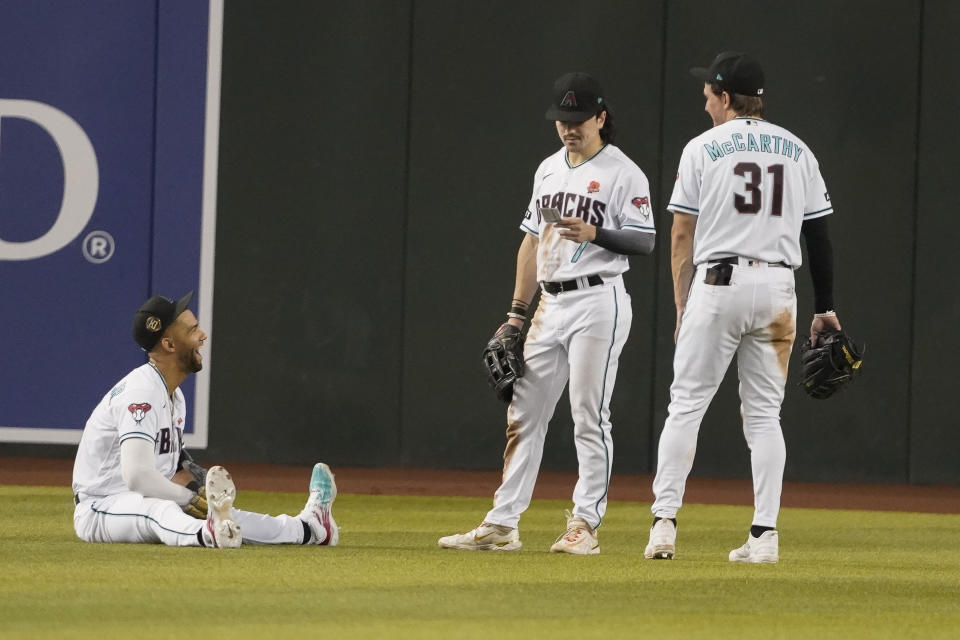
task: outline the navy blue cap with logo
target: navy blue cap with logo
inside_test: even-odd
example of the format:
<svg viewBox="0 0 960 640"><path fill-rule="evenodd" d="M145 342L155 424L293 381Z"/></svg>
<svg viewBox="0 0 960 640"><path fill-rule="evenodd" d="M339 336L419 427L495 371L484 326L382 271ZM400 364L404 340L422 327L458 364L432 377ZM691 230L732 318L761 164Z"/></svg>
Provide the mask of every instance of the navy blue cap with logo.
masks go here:
<svg viewBox="0 0 960 640"><path fill-rule="evenodd" d="M583 122L599 114L604 105L603 90L598 81L588 74L580 72L573 72L565 74L556 80L553 87L553 100L547 110L545 116L547 120L570 122Z"/></svg>
<svg viewBox="0 0 960 640"><path fill-rule="evenodd" d="M192 300L195 292L191 291L177 301L161 296L154 296L144 303L134 315L132 326L132 334L135 341L144 351L149 353L158 343L166 329L185 311Z"/></svg>
<svg viewBox="0 0 960 640"><path fill-rule="evenodd" d="M740 52L722 52L714 59L709 68L697 67L690 69L691 75L705 82L717 84L721 90L734 94L757 97L763 95L764 85L764 74L758 62L748 54Z"/></svg>

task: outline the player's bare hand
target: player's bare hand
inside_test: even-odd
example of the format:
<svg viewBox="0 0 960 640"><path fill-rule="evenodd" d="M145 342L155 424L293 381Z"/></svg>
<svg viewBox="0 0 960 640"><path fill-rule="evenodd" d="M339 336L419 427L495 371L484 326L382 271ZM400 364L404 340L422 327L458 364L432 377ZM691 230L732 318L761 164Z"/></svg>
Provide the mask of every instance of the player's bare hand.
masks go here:
<svg viewBox="0 0 960 640"><path fill-rule="evenodd" d="M190 474L190 473L184 470L176 472L176 473L171 480L175 483L180 485L185 486L194 479Z"/></svg>
<svg viewBox="0 0 960 640"><path fill-rule="evenodd" d="M524 327L524 323L522 320L515 318L508 318L505 324L508 324L522 330Z"/></svg>
<svg viewBox="0 0 960 640"><path fill-rule="evenodd" d="M556 225L559 235L563 238L577 243L586 242L592 242L596 237L596 227L583 221L583 220L577 217L570 217L564 216Z"/></svg>
<svg viewBox="0 0 960 640"><path fill-rule="evenodd" d="M810 343L812 347L816 345L816 340L818 335L826 331L840 331L842 328L838 318L836 315L815 314L810 329Z"/></svg>

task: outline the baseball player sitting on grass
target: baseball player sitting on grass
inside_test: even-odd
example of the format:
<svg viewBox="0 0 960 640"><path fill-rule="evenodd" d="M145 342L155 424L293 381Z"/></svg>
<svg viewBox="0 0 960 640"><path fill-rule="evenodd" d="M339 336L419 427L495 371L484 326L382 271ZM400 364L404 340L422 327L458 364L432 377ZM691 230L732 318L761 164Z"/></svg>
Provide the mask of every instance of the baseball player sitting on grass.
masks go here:
<svg viewBox="0 0 960 640"><path fill-rule="evenodd" d="M207 337L189 308L192 291L177 302L157 295L142 305L133 318L133 339L149 356L149 362L131 371L106 394L94 410L83 431L74 466L72 487L75 495L74 528L79 538L88 542L123 543L160 543L172 546L239 547L243 541L260 544L308 544L336 546L340 533L330 510L337 493L333 475L326 464L316 463L311 477L309 498L298 516L257 514L232 508L236 492L231 476L221 465L205 470L192 463L181 444L186 411L184 397L178 385L189 375L202 369L201 349ZM183 460L194 473L178 472Z"/></svg>

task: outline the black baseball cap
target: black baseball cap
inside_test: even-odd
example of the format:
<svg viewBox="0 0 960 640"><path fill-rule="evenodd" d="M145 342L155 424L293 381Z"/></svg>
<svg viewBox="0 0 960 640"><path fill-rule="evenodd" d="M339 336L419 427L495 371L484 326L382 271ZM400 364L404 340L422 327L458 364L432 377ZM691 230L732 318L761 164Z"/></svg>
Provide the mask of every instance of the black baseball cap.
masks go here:
<svg viewBox="0 0 960 640"><path fill-rule="evenodd" d="M149 352L156 346L166 329L175 322L181 313L186 310L194 295L193 290L179 300L175 301L162 296L154 296L144 303L134 315L132 327L132 334L135 341L144 351Z"/></svg>
<svg viewBox="0 0 960 640"><path fill-rule="evenodd" d="M732 93L748 96L762 96L764 88L764 75L762 69L757 61L747 54L739 52L723 52L718 55L711 64L709 68L697 67L690 69L690 73L695 77L705 82L715 83L723 90Z"/></svg>
<svg viewBox="0 0 960 640"><path fill-rule="evenodd" d="M555 81L553 88L553 100L545 115L546 119L556 121L583 122L597 115L604 104L603 91L598 81L587 73L573 72L562 76Z"/></svg>

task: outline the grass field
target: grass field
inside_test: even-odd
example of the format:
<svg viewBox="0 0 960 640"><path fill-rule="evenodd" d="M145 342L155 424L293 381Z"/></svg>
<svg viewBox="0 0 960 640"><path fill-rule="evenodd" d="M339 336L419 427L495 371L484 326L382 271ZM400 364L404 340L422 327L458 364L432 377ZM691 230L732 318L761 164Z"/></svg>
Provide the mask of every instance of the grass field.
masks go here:
<svg viewBox="0 0 960 640"><path fill-rule="evenodd" d="M66 488L0 486L0 638L180 638L210 636L229 638L581 638L960 638L960 515L790 509L781 513L781 564L738 566L727 561L728 550L743 543L752 512L746 507L688 505L681 513L677 560L647 562L642 556L650 520L646 503L612 502L600 534L601 556L577 557L546 552L564 526L562 501L536 501L520 524L524 551L504 554L449 551L436 548L437 536L472 528L489 508L489 499L341 495L334 508L341 529L341 547L248 547L234 551L140 545L98 545L79 542L72 531L72 499ZM240 492L238 507L271 513L299 511L305 494L249 492Z"/></svg>

